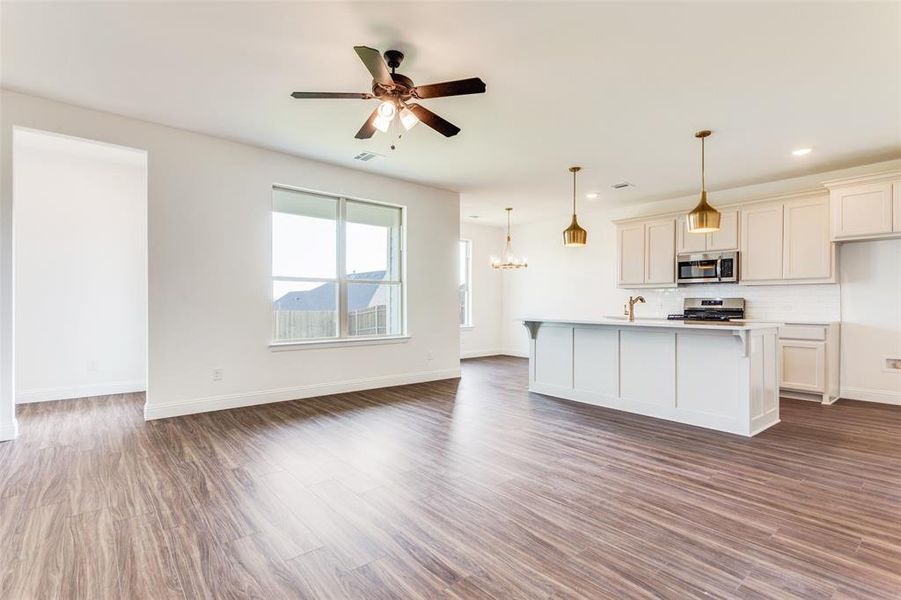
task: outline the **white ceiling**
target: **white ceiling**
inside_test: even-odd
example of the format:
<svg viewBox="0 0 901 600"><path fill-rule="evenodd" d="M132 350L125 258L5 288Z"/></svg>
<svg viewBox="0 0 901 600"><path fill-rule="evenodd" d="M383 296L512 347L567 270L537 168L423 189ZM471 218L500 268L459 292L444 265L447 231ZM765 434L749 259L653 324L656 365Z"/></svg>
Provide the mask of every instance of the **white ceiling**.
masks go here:
<svg viewBox="0 0 901 600"><path fill-rule="evenodd" d="M463 192L464 216L478 214L488 221L503 222L503 206L515 206L520 221L567 214L572 189L568 165L581 164L580 192L601 191L600 203L640 202L691 193L698 185L698 146L692 132L703 127L715 130L708 142L708 187L714 190L901 156L901 7L898 3L664 4L533 3L96 3L3 3L1 83L4 87ZM351 47L359 44L403 50L408 56L400 71L421 84L479 75L487 84L487 94L424 101L428 107L462 128L460 135L447 140L421 124L406 135L393 153L385 134L363 142L352 137L374 105L358 100L293 100L290 91L367 91L371 80ZM387 155L364 165L351 158L363 149ZM803 159L791 156L791 149L810 145L815 151ZM626 180L636 187L616 192L608 185Z"/></svg>

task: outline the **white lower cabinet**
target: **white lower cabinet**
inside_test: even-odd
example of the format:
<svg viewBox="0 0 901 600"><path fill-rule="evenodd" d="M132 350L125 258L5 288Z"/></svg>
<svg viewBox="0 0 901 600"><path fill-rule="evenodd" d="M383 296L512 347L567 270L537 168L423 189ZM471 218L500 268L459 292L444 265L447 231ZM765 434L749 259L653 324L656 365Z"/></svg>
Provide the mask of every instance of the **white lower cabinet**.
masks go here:
<svg viewBox="0 0 901 600"><path fill-rule="evenodd" d="M825 391L825 342L812 342L792 340L780 340L779 345L781 356L781 368L780 387L790 389L822 393Z"/></svg>
<svg viewBox="0 0 901 600"><path fill-rule="evenodd" d="M780 328L779 337L780 388L784 396L818 400L828 405L837 399L839 392L839 323L787 323Z"/></svg>

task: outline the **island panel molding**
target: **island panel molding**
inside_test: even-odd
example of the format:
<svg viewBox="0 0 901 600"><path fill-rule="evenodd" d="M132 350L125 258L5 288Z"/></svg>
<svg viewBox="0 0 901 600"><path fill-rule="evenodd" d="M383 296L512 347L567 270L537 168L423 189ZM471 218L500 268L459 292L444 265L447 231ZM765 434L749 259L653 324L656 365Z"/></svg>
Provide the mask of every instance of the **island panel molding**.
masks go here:
<svg viewBox="0 0 901 600"><path fill-rule="evenodd" d="M778 323L708 324L690 324L649 320L631 322L612 318L593 321L530 318L522 320L530 334L529 390L533 392L750 437L779 422L779 386Z"/></svg>

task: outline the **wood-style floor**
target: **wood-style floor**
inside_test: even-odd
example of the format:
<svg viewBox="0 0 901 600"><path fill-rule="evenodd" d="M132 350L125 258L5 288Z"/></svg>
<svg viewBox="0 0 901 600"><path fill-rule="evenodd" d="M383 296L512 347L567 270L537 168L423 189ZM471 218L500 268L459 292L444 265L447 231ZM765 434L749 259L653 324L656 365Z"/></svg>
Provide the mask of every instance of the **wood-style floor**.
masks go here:
<svg viewBox="0 0 901 600"><path fill-rule="evenodd" d="M350 394L144 423L139 394L19 406L21 439L0 446L0 598L266 598L708 598L901 598L901 407L842 401L833 406L783 400L782 423L751 440L527 393L527 362L507 357L465 361L463 379Z"/></svg>

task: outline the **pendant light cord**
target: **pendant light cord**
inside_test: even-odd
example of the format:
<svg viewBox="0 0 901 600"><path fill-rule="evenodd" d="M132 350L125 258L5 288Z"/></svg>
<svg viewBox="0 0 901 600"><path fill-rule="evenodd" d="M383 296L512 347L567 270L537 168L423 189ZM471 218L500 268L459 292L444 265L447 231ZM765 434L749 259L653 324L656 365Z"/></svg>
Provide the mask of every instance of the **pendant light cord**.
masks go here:
<svg viewBox="0 0 901 600"><path fill-rule="evenodd" d="M701 138L702 146L701 169L702 188L702 192L706 191L705 180L705 138L703 137Z"/></svg>
<svg viewBox="0 0 901 600"><path fill-rule="evenodd" d="M511 240L511 217L512 209L507 209L508 220L507 235L507 242L509 243Z"/></svg>
<svg viewBox="0 0 901 600"><path fill-rule="evenodd" d="M573 215L577 214L576 213L576 177L577 171L573 170Z"/></svg>

